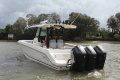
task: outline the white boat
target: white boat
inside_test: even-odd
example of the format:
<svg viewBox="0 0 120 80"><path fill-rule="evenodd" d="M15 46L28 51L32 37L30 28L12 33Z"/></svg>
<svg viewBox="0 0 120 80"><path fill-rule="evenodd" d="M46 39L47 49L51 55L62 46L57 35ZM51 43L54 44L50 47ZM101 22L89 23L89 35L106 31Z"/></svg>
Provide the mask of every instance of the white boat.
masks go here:
<svg viewBox="0 0 120 80"><path fill-rule="evenodd" d="M27 58L36 62L38 62L44 65L52 68L58 70L66 70L70 68L70 64L69 66L68 62L71 58L71 50L75 45L67 43L64 43L62 39L58 39L57 41L57 43L54 39L50 40L49 45L50 45L48 49L47 46L43 43L39 42L37 37L35 38L33 39L35 40L19 40L18 43L20 43L24 52L26 53L24 54ZM75 28L77 27L73 25L59 24L42 24L38 25L31 26L28 28L38 27L38 31L36 32L41 33L40 30L41 29L47 30L46 29L51 27L58 28L62 27L67 28Z"/></svg>
<svg viewBox="0 0 120 80"><path fill-rule="evenodd" d="M58 29L62 29L64 28L69 29L67 28L71 29L75 29L77 27L73 25L59 24L39 24L41 25L36 25L28 27L28 28L32 28L37 27L38 29L36 35L38 36L36 37L32 40L19 40L18 42L21 46L22 50L26 53L23 54L29 59L44 65L54 69L57 70L69 70L73 65L75 62L75 55L73 55L73 50L72 50L76 45L68 43L65 43L63 39L61 38L56 39L56 37L53 37L53 35L50 35L50 30ZM46 36L45 36L46 38L43 42L41 39L40 34L43 34L43 32L46 32ZM84 48L85 47L79 46L79 50L80 49L82 53L86 54L86 52ZM86 56L84 54L83 57L85 59ZM75 64L78 64L78 68L79 68L79 64L77 63ZM82 60L81 61L85 62L86 61ZM83 65L84 63L82 64L81 62L79 63ZM51 36L54 38L49 37ZM90 47L89 49L91 49Z"/></svg>

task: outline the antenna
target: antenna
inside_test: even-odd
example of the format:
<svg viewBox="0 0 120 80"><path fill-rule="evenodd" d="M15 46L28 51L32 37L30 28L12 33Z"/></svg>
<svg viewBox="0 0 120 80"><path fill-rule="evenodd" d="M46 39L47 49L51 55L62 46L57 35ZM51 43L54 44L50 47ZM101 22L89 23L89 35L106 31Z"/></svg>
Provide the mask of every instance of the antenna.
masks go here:
<svg viewBox="0 0 120 80"><path fill-rule="evenodd" d="M80 14L78 12L78 15L72 23L71 21L71 26L79 16Z"/></svg>
<svg viewBox="0 0 120 80"><path fill-rule="evenodd" d="M28 18L26 18L26 25L25 29L28 29L29 27L28 22Z"/></svg>

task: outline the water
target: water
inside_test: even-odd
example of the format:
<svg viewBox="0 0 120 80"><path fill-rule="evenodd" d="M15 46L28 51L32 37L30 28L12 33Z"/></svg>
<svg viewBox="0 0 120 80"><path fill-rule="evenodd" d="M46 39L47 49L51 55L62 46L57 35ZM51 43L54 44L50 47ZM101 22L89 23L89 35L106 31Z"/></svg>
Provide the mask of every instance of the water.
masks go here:
<svg viewBox="0 0 120 80"><path fill-rule="evenodd" d="M0 80L120 80L120 42L92 42L80 43L85 46L90 45L94 46L95 45L99 44L103 46L103 47L107 52L107 57L106 62L104 68L104 70L89 72L82 72L84 73L69 71L57 71L44 66L29 60L25 58L25 57L19 46L16 42L0 42ZM73 44L77 44L79 43L75 43Z"/></svg>

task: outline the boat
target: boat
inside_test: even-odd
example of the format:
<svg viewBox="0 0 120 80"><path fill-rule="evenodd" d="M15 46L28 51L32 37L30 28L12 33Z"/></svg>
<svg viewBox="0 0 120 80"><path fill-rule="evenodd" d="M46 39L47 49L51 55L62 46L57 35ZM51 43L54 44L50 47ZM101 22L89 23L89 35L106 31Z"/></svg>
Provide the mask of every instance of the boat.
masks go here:
<svg viewBox="0 0 120 80"><path fill-rule="evenodd" d="M26 28L37 28L37 30L35 38L32 40L19 40L18 43L19 43L21 47L24 52L25 57L35 62L37 62L41 64L56 70L69 70L84 71L86 67L86 65L89 66L91 66L91 64L95 65L91 67L94 67L89 70L94 69L96 65L97 51L96 53L95 48L99 53L105 57L100 57L104 60L100 63L102 63L100 69L102 69L104 65L106 56L106 52L104 51L100 45L99 45L94 48L90 46L86 47L86 48L80 45L75 45L70 43L66 43L64 40L63 35L64 35L63 33L64 29L76 29L76 27L75 25L65 24L61 24L55 23L57 24L45 23L41 23L38 25L29 26ZM88 55L90 57L89 62L90 60L92 61L89 65L87 62ZM59 32L59 31L62 33L54 34L55 32ZM100 64L96 66L100 67L99 66ZM91 54L86 54L89 53Z"/></svg>

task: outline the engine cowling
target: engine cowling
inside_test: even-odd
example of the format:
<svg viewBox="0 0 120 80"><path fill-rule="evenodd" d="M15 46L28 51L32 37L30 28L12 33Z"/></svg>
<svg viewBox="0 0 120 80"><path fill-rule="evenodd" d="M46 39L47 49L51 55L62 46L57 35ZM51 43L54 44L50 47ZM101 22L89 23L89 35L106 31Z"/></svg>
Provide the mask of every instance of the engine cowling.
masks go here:
<svg viewBox="0 0 120 80"><path fill-rule="evenodd" d="M102 47L103 46L97 45L99 46L95 46L94 49L92 46L88 46L84 48L83 46L76 46L72 49L71 58L70 60L72 64L71 63L70 69L72 70L79 71L79 72L87 70L87 71L91 71L95 69L103 69L106 57L106 53L107 54Z"/></svg>
<svg viewBox="0 0 120 80"><path fill-rule="evenodd" d="M75 46L72 50L72 54L74 57L73 56L74 60L73 65L71 67L72 70L79 71L84 71L85 69L86 55L86 51L85 51L83 46Z"/></svg>

